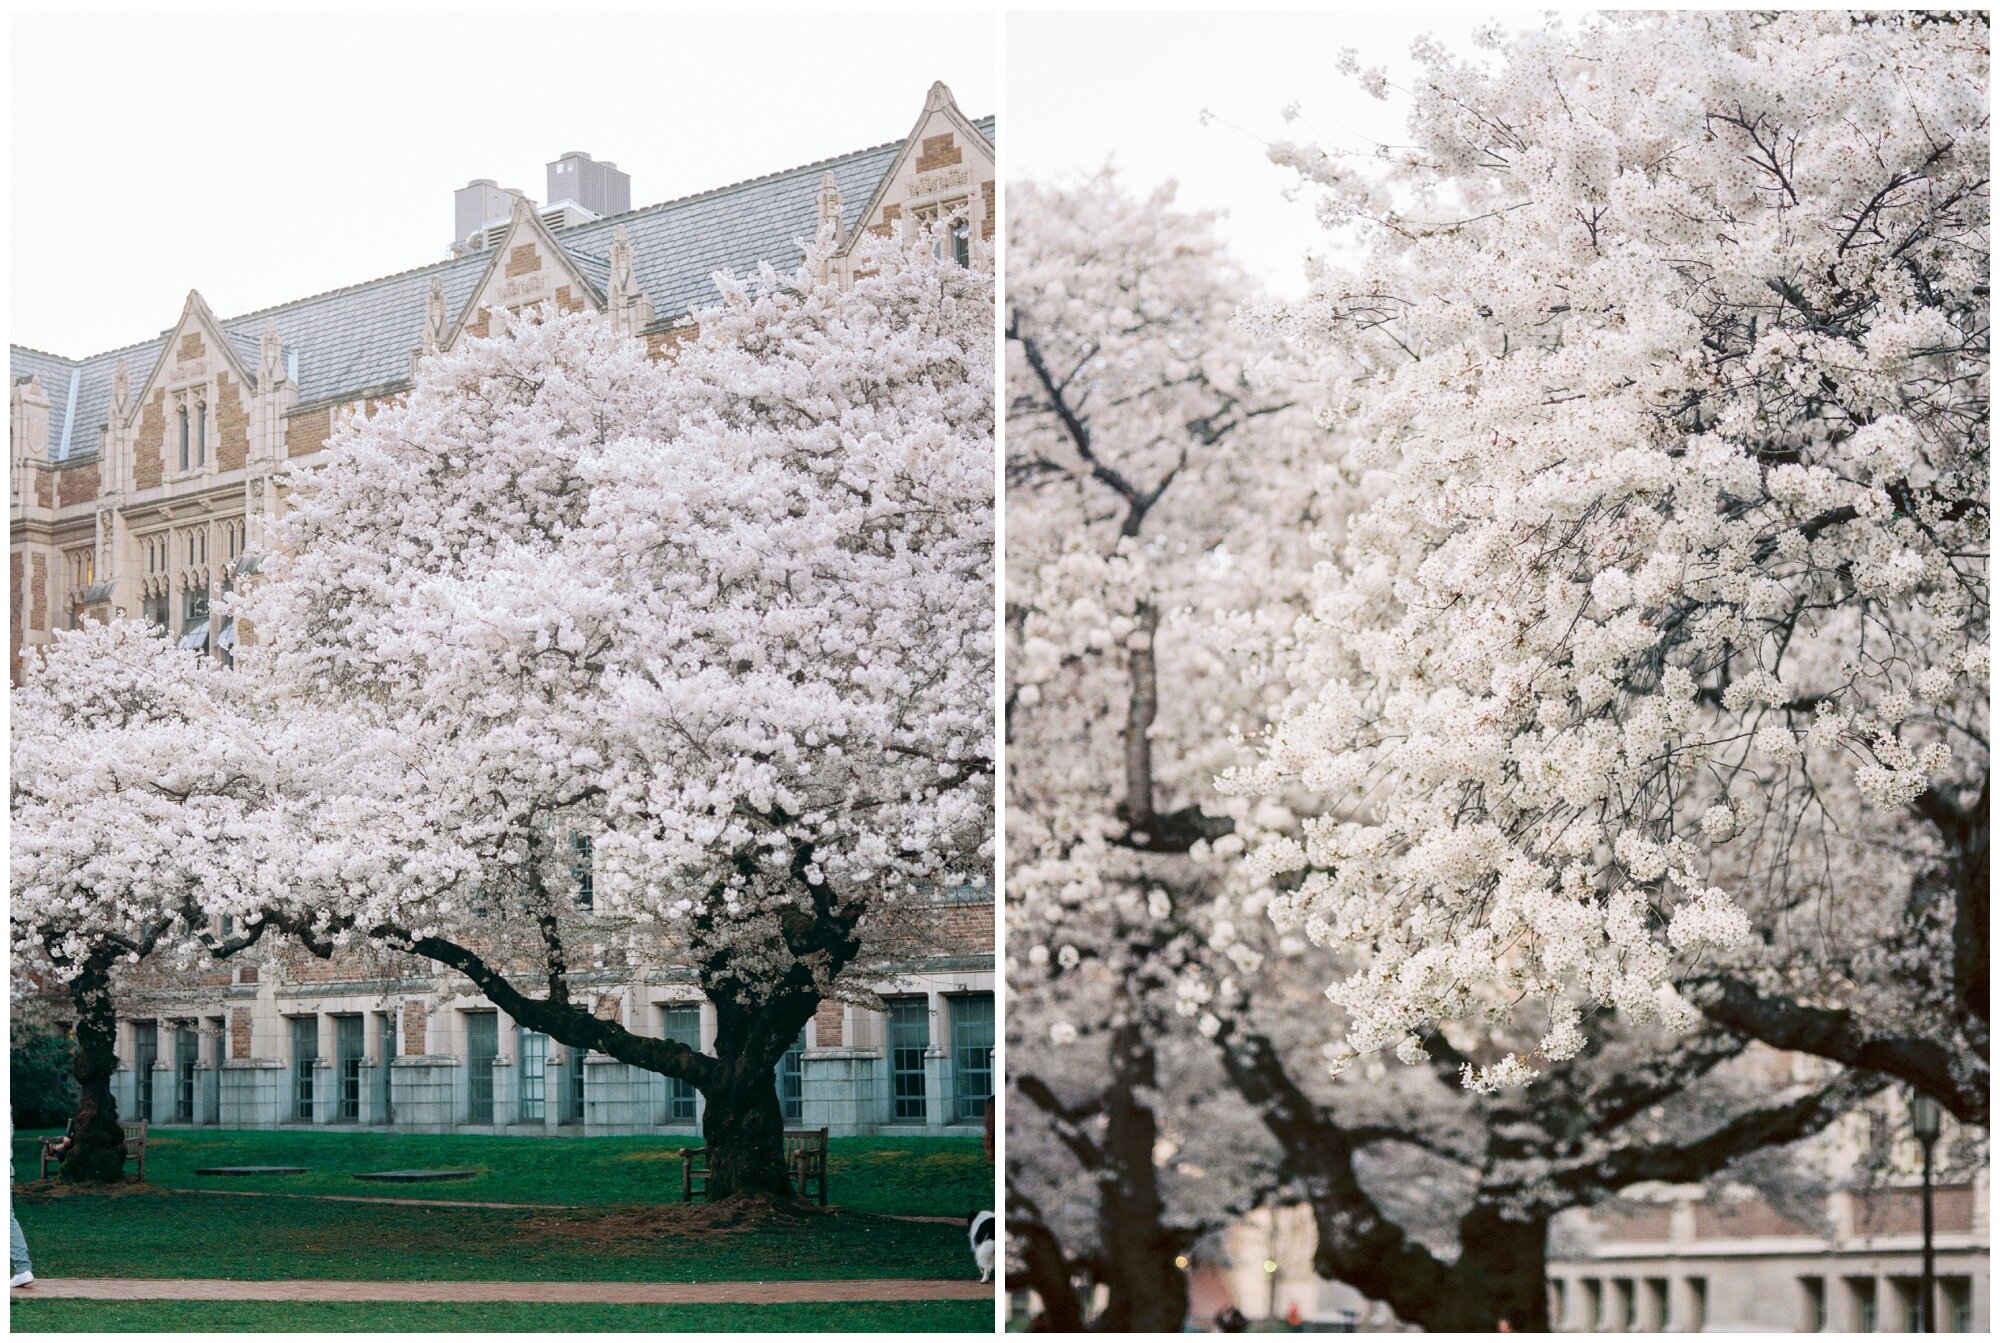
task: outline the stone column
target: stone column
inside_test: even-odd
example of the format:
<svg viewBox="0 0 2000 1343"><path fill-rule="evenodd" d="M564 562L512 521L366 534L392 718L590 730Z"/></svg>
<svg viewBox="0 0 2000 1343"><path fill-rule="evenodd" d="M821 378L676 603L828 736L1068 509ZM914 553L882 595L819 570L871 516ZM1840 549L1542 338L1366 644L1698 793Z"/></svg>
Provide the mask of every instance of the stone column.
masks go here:
<svg viewBox="0 0 2000 1343"><path fill-rule="evenodd" d="M927 992L929 1026L925 1065L926 1084L925 1129L939 1131L949 1120L950 1095L949 1050L942 1042L948 1034L948 1017L944 995L934 990Z"/></svg>

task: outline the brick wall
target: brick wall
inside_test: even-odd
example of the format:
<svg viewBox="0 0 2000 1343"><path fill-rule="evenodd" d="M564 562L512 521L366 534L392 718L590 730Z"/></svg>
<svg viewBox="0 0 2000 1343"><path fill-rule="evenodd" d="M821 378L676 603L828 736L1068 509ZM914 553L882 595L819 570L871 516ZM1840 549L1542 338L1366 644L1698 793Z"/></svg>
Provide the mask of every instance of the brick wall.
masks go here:
<svg viewBox="0 0 2000 1343"><path fill-rule="evenodd" d="M31 555L29 593L29 627L37 629L48 629L48 582L47 561L44 555L38 553Z"/></svg>
<svg viewBox="0 0 2000 1343"><path fill-rule="evenodd" d="M59 505L67 506L95 501L101 493L101 479L100 464L94 461L82 465L66 468L58 474L58 490L57 497Z"/></svg>
<svg viewBox="0 0 2000 1343"><path fill-rule="evenodd" d="M1665 1241L1671 1237L1672 1208L1663 1204L1641 1208L1613 1210L1602 1213L1597 1218L1602 1238L1607 1241Z"/></svg>
<svg viewBox="0 0 2000 1343"><path fill-rule="evenodd" d="M406 1000L403 1006L399 1049L403 1055L420 1056L427 1052L427 1031L428 1015L424 1003L419 1000Z"/></svg>
<svg viewBox="0 0 2000 1343"><path fill-rule="evenodd" d="M319 450L331 435L331 407L322 407L286 417L285 428L286 451L288 456L295 457Z"/></svg>
<svg viewBox="0 0 2000 1343"><path fill-rule="evenodd" d="M939 909L941 930L955 948L989 952L995 950L995 905L983 903L944 906Z"/></svg>
<svg viewBox="0 0 2000 1343"><path fill-rule="evenodd" d="M233 1007L229 1013L229 1058L236 1060L252 1058L252 1014L248 1007Z"/></svg>
<svg viewBox="0 0 2000 1343"><path fill-rule="evenodd" d="M163 480L164 462L163 453L166 429L164 408L165 392L163 388L155 391L142 407L134 448L134 487L143 490L159 486Z"/></svg>
<svg viewBox="0 0 2000 1343"><path fill-rule="evenodd" d="M176 359L184 362L201 359L205 352L205 346L198 331L189 331L182 336L176 351Z"/></svg>
<svg viewBox="0 0 2000 1343"><path fill-rule="evenodd" d="M240 388L225 372L217 376L215 417L219 439L216 455L217 468L224 471L241 469L246 463L248 440L248 418L243 406Z"/></svg>
<svg viewBox="0 0 2000 1343"><path fill-rule="evenodd" d="M646 337L647 351L649 357L656 360L670 358L683 346L694 341L700 332L697 324L689 324L666 331L653 333Z"/></svg>
<svg viewBox="0 0 2000 1343"><path fill-rule="evenodd" d="M900 219L902 211L900 203L890 203L883 207L881 213L881 221L868 230L871 234L887 237L893 232L895 223Z"/></svg>
<svg viewBox="0 0 2000 1343"><path fill-rule="evenodd" d="M34 484L33 492L37 504L43 508L54 508L56 498L56 485L53 472L47 468L38 466L31 468L30 474Z"/></svg>
<svg viewBox="0 0 2000 1343"><path fill-rule="evenodd" d="M994 237L997 216L996 193L996 184L994 180L988 179L981 183L980 190L984 205L984 218L982 224L982 239L989 241Z"/></svg>
<svg viewBox="0 0 2000 1343"><path fill-rule="evenodd" d="M1725 1203L1700 1202L1695 1209L1697 1239L1742 1239L1759 1237L1816 1235L1815 1231L1787 1217L1760 1197Z"/></svg>
<svg viewBox="0 0 2000 1343"><path fill-rule="evenodd" d="M914 171L920 173L929 172L941 168L960 164L963 160L963 154L956 144L953 134L948 132L940 135L924 137Z"/></svg>
<svg viewBox="0 0 2000 1343"><path fill-rule="evenodd" d="M837 1001L821 1002L815 1014L816 1038L817 1045L822 1048L839 1047L843 1042L844 1005Z"/></svg>
<svg viewBox="0 0 2000 1343"><path fill-rule="evenodd" d="M515 246L510 249L505 268L505 277L512 278L534 273L542 269L542 260L538 250L532 242Z"/></svg>
<svg viewBox="0 0 2000 1343"><path fill-rule="evenodd" d="M1921 1194L1918 1189L1869 1190L1856 1197L1854 1226L1855 1234L1865 1236L1919 1234L1921 1230ZM1974 1204L1972 1188L1963 1186L1933 1188L1933 1204L1936 1230L1942 1233L1967 1233L1972 1230Z"/></svg>

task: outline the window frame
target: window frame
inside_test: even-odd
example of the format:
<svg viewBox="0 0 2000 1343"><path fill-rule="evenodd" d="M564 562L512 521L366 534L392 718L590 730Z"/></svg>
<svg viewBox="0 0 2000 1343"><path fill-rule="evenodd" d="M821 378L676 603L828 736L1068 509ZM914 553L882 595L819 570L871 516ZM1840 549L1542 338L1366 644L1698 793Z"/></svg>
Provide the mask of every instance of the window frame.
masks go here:
<svg viewBox="0 0 2000 1343"><path fill-rule="evenodd" d="M928 1081L925 1060L930 1047L928 997L906 995L886 998L885 1046L890 1086L890 1123L921 1125L928 1122ZM908 1078L916 1079L913 1093L901 1085ZM914 1028L921 1030L913 1044L908 1033ZM914 1055L914 1067L903 1055ZM899 1029L905 1034L899 1042Z"/></svg>
<svg viewBox="0 0 2000 1343"><path fill-rule="evenodd" d="M983 1121L985 1102L994 1097L993 1061L997 1016L993 993L985 992L948 995L947 1000L948 1027L952 1054L953 1119L958 1122ZM985 1090L977 1096L969 1096L965 1085L968 1078L983 1075ZM984 1058L983 1066L967 1067L967 1054L983 1048ZM967 1019L967 1010L976 1004L984 1008L985 1020ZM969 1034L976 1035L982 1026L985 1037L983 1047L976 1039L968 1040L963 1037Z"/></svg>

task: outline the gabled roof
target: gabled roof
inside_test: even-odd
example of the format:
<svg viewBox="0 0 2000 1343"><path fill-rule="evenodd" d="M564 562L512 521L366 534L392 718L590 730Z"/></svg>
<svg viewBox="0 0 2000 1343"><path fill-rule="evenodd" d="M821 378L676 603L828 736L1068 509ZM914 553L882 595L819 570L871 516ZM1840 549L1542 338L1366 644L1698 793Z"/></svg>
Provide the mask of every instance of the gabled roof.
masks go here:
<svg viewBox="0 0 2000 1343"><path fill-rule="evenodd" d="M454 308L447 293L446 314L456 313L447 347L459 337L471 315L466 307L480 299L515 247L523 232L531 234L535 242L553 252L557 263L589 291L588 296L601 312L605 300L604 287L592 277L525 199L517 197L508 229L497 243L482 250L479 255L487 259L467 299Z"/></svg>
<svg viewBox="0 0 2000 1343"><path fill-rule="evenodd" d="M554 236L580 272L602 291L608 284L612 232L622 223L633 247L635 285L652 300L656 323L677 325L716 297L711 277L718 271L747 275L765 260L781 268L792 266L817 228L819 186L829 172L841 189L844 231L851 234L906 141L898 140L554 232ZM439 279L453 320L464 310L494 257L480 251L223 320L219 325L243 368L256 370L263 324L274 321L286 355L295 355L301 404L344 399L407 379L410 353L420 345L431 278ZM50 401L50 458L62 461L66 427L69 459L93 453L107 415L118 360L125 359L135 395L148 382L166 344L165 336L76 360L21 346L9 347L12 378L39 376ZM995 123L991 117L972 123L990 143ZM78 381L74 414L67 410L71 375Z"/></svg>
<svg viewBox="0 0 2000 1343"><path fill-rule="evenodd" d="M938 80L930 87L925 104L909 134L896 145L896 152L881 174L858 214L861 219L871 218L882 203L890 184L909 157L921 151L920 136L934 116L942 115L948 124L962 132L969 131L979 137L989 151L993 149L991 137L993 123L990 117L976 123L968 120L958 108L947 86ZM856 237L849 228L845 235L849 238L846 250L851 252Z"/></svg>

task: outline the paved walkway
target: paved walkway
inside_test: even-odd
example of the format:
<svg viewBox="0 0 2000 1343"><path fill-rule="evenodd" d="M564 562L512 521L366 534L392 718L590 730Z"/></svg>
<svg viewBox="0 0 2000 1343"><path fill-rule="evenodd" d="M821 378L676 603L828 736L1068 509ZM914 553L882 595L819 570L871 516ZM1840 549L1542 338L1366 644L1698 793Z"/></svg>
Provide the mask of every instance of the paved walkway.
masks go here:
<svg viewBox="0 0 2000 1343"><path fill-rule="evenodd" d="M229 1197L305 1199L381 1205L518 1210L576 1210L616 1206L604 1204L581 1205L567 1204L467 1201L397 1197L341 1195L310 1192L229 1190L207 1188L161 1186L167 1192L183 1192ZM873 1214L895 1220L925 1223L964 1225L966 1218L957 1216Z"/></svg>
<svg viewBox="0 0 2000 1343"><path fill-rule="evenodd" d="M38 1279L31 1287L12 1290L11 1299L52 1298L118 1300L350 1301L411 1302L512 1302L590 1304L747 1304L801 1302L991 1300L996 1288L976 1281L895 1279L808 1281L680 1283L611 1282L488 1282L444 1281L376 1282L307 1280L241 1281L214 1279Z"/></svg>

